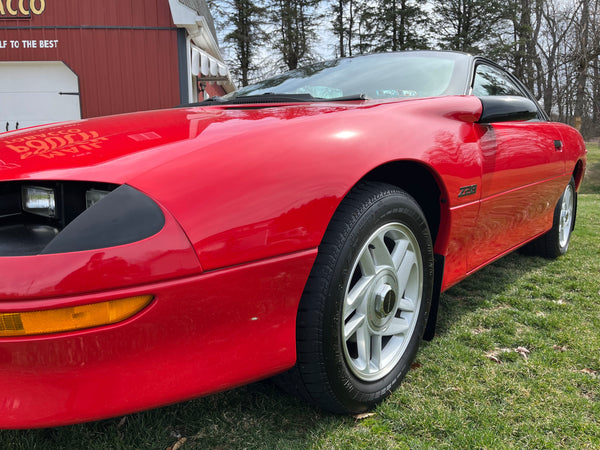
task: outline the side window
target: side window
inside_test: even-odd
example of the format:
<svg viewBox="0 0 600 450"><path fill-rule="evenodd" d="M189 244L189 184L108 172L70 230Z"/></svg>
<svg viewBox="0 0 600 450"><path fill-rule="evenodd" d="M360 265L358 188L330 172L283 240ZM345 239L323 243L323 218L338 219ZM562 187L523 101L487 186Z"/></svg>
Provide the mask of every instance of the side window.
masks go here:
<svg viewBox="0 0 600 450"><path fill-rule="evenodd" d="M527 97L511 79L501 71L488 65L481 64L476 67L472 94L476 96L492 96L507 95Z"/></svg>

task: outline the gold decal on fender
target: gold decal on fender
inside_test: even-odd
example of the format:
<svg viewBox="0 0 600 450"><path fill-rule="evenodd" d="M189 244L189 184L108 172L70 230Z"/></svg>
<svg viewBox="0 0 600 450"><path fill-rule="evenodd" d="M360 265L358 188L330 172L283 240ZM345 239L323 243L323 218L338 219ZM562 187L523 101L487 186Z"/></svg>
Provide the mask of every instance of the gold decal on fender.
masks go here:
<svg viewBox="0 0 600 450"><path fill-rule="evenodd" d="M79 129L63 129L63 130L27 136L23 138L19 138L6 141L6 147L19 155L21 160L36 157L51 159L75 153L80 154L85 154L102 148L104 142L109 139L105 137L100 137L98 132L94 131L83 131Z"/></svg>

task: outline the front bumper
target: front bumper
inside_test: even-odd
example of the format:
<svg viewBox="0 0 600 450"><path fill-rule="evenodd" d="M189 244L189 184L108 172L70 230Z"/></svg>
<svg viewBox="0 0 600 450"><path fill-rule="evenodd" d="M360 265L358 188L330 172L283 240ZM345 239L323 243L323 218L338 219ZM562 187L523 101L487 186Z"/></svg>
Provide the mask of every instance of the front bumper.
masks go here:
<svg viewBox="0 0 600 450"><path fill-rule="evenodd" d="M203 274L186 276L177 279L85 294L33 299L0 300L0 311L31 310L90 303L145 294L154 295L154 301L136 316L117 324L69 333L21 338L0 338L0 428L28 428L54 426L100 419L176 402L225 389L266 377L291 367L295 361L295 320L298 303L316 254L315 249L268 260ZM21 269L31 270L30 265Z"/></svg>

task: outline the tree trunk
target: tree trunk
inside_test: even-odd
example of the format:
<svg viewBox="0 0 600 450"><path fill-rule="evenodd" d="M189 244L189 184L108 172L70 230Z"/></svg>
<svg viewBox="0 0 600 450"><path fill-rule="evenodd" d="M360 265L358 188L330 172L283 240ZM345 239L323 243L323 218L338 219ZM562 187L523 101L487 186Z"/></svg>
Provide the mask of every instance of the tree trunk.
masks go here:
<svg viewBox="0 0 600 450"><path fill-rule="evenodd" d="M592 132L595 138L596 137L600 136L600 56L595 61L593 67L593 72L594 76L593 83L593 91L592 120Z"/></svg>
<svg viewBox="0 0 600 450"><path fill-rule="evenodd" d="M574 124L577 129L581 130L582 119L584 112L585 99L589 59L589 44L588 40L589 36L589 0L581 0L582 10L580 25L580 32L577 52L576 69L576 97L574 111Z"/></svg>

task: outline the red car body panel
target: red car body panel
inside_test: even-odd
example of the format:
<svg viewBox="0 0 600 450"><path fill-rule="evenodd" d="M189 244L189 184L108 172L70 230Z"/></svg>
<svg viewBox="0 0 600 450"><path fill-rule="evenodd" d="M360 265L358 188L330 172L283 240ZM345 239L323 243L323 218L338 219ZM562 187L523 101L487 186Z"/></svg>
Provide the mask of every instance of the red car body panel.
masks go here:
<svg viewBox="0 0 600 450"><path fill-rule="evenodd" d="M585 165L583 140L569 128L544 122L484 125L476 123L482 112L481 101L470 95L413 100L230 107L220 106L140 113L30 129L0 135L0 175L3 180L81 180L130 185L151 197L163 210L166 225L155 235L135 243L103 249L61 254L0 258L0 312L21 312L84 304L142 294L154 294L153 304L137 315L119 324L81 331L26 338L0 338L0 428L50 426L109 417L222 390L281 372L295 363L295 318L299 301L326 227L343 198L356 184L378 168L398 161L424 167L436 181L440 192L440 224L434 251L446 258L442 289L448 288L478 268L551 229L554 207L577 164ZM470 195L460 196L468 186L478 186ZM560 151L554 147L557 140L563 141Z"/></svg>
<svg viewBox="0 0 600 450"><path fill-rule="evenodd" d="M0 428L44 427L98 419L166 404L225 389L265 377L290 367L295 362L295 314L304 285L317 251L308 251L211 273L130 288L58 299L30 301L28 310L91 303L150 292L156 297L151 305L134 318L111 326L49 336L0 339L0 412ZM24 310L20 302L2 302L2 310Z"/></svg>
<svg viewBox="0 0 600 450"><path fill-rule="evenodd" d="M13 305L16 310L34 310L40 306L30 300L41 298L45 299L138 285L166 279L179 278L196 274L201 271L197 256L190 246L187 238L176 221L166 212L166 223L162 230L151 238L136 243L96 250L56 254L0 258L0 270L2 274L2 288L0 292L0 302L3 311L10 310L9 305ZM32 278L31 270L36 272Z"/></svg>

